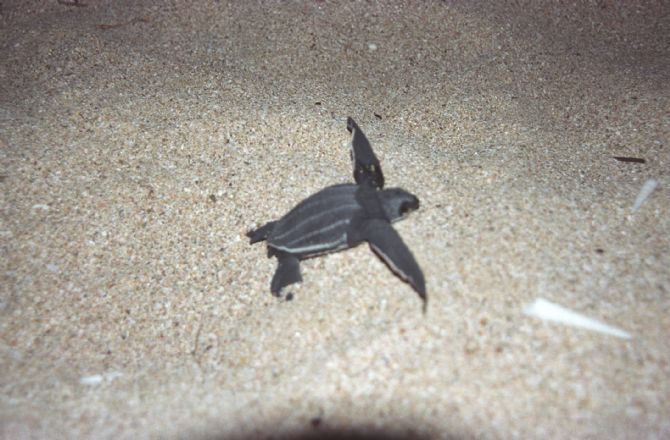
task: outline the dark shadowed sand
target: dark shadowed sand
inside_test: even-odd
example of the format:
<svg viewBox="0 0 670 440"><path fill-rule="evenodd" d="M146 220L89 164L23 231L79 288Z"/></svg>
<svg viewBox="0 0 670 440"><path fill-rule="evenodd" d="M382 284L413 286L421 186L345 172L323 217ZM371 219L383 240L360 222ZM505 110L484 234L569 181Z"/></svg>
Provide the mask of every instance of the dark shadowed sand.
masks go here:
<svg viewBox="0 0 670 440"><path fill-rule="evenodd" d="M0 3L0 438L201 439L359 434L359 438L670 438L670 8L667 2L540 2L362 1L246 2L11 0ZM424 270L430 301L424 316L418 296L364 246L302 262L303 284L291 288L292 302L272 297L268 287L277 262L266 258L265 245L250 246L243 233L288 211L297 202L326 185L352 181L345 117L354 116L376 149L389 186L401 186L419 196L422 208L395 226ZM526 316L523 307L540 297L626 331L633 337L625 339ZM632 205L647 179L658 182L655 190L634 213Z"/></svg>

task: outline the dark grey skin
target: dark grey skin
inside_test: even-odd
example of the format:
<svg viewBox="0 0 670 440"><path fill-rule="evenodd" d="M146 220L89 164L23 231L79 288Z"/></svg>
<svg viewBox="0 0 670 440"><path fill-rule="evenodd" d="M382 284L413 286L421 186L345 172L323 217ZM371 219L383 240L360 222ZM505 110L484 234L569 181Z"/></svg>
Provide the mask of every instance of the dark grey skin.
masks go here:
<svg viewBox="0 0 670 440"><path fill-rule="evenodd" d="M350 146L350 154L354 171L354 178L358 185L369 185L375 188L382 189L384 185L384 178L379 161L375 155L369 142L364 134L353 119L350 116L347 121L347 129L352 135L352 140Z"/></svg>
<svg viewBox="0 0 670 440"><path fill-rule="evenodd" d="M328 187L302 201L278 221L272 221L257 229L247 232L251 244L267 239L268 257L277 257L278 266L271 283L271 292L278 297L285 286L302 281L299 266L299 260L354 247L365 241L396 275L410 284L423 300L425 309L427 300L424 277L411 252L390 224L419 208L419 199L401 188L382 189L384 180L379 163L363 133L350 117L347 126L352 135L351 156L356 184L341 184Z"/></svg>

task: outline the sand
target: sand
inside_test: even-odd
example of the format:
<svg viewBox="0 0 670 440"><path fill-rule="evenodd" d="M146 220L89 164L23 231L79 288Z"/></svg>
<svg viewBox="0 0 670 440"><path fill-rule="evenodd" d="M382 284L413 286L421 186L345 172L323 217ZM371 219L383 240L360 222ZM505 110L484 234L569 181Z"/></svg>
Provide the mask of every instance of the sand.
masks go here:
<svg viewBox="0 0 670 440"><path fill-rule="evenodd" d="M0 438L138 439L344 436L411 438L669 438L670 428L670 8L666 2L498 2L406 1L202 2L139 0L10 1L0 2ZM250 228L281 216L300 200L330 184L352 181L346 116L356 118L381 160L388 186L400 186L421 198L421 208L395 226L425 272L430 303L424 316L418 296L365 246L302 262L303 284L291 287L292 301L272 297L268 287L276 265L262 244L250 246L244 234ZM628 340L540 319L522 312L539 297L631 333ZM649 178L659 184L636 212L631 211L638 193ZM644 159L644 163L618 160L613 157Z"/></svg>

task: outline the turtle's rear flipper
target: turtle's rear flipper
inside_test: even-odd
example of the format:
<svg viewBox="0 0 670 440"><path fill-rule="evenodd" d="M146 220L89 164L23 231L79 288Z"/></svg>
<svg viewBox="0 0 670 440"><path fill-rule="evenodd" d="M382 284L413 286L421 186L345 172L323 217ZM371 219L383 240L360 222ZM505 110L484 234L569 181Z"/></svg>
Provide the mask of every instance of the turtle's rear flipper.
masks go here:
<svg viewBox="0 0 670 440"><path fill-rule="evenodd" d="M364 239L368 241L371 247L376 254L384 260L391 270L404 280L409 282L422 299L425 305L427 300L424 277L422 272L415 260L411 252L404 243L399 235L388 222L381 220L376 219L365 222L362 233Z"/></svg>
<svg viewBox="0 0 670 440"><path fill-rule="evenodd" d="M246 236L250 238L250 245L260 241L266 240L267 238L274 228L276 221L272 221L267 223L263 226L254 230L251 230L246 233Z"/></svg>
<svg viewBox="0 0 670 440"><path fill-rule="evenodd" d="M347 121L347 130L352 134L352 138L350 146L350 151L353 168L353 175L358 185L366 184L382 190L384 183L384 178L379 161L375 155L368 140L362 131L350 116Z"/></svg>
<svg viewBox="0 0 670 440"><path fill-rule="evenodd" d="M278 266L271 283L271 291L273 295L280 296L281 291L285 286L302 281L299 265L299 261L297 257L289 253L277 251L275 255L278 261Z"/></svg>

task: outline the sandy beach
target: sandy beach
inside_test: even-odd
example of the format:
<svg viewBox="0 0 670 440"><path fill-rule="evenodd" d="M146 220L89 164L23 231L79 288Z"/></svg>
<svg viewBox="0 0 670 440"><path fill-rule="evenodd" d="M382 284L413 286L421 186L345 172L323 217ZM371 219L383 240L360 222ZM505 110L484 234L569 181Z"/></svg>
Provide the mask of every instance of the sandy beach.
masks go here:
<svg viewBox="0 0 670 440"><path fill-rule="evenodd" d="M0 10L0 439L162 439L321 438L550 439L657 439L670 437L670 7L666 2L388 1L218 1L94 0L1 1ZM303 283L289 287L291 301L269 293L277 260L267 258L265 244L250 245L245 232L287 213L298 202L330 184L353 182L346 119L351 115L363 129L380 159L388 187L402 187L422 200L420 209L394 225L424 271L429 301L425 315L417 293L389 270L367 245L301 262ZM622 331L613 335L552 320L527 308L539 298Z"/></svg>

